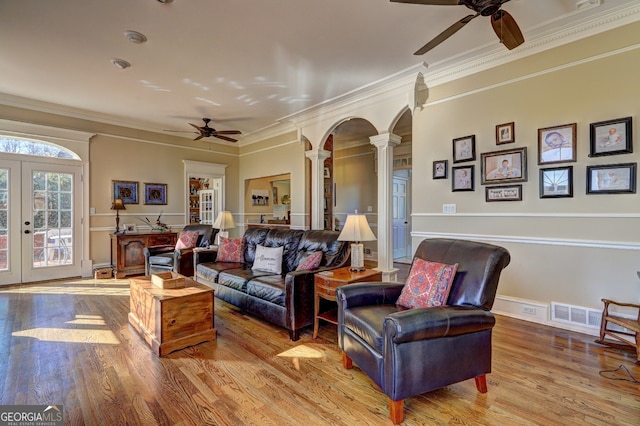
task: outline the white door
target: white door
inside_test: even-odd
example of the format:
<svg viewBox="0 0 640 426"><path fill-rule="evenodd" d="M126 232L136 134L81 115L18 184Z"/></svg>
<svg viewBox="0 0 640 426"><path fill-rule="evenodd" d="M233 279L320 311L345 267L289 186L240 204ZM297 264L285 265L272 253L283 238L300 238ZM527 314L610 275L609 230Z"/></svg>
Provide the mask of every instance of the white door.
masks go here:
<svg viewBox="0 0 640 426"><path fill-rule="evenodd" d="M393 176L393 192L392 196L393 204L393 254L394 259L398 259L405 258L409 256L408 220L407 205L408 179L405 177Z"/></svg>
<svg viewBox="0 0 640 426"><path fill-rule="evenodd" d="M5 235L6 247L0 247L0 284L7 284L55 279L81 275L81 248L82 244L81 231L81 166L61 165L36 162L0 160L0 211L4 220L0 221L0 236Z"/></svg>

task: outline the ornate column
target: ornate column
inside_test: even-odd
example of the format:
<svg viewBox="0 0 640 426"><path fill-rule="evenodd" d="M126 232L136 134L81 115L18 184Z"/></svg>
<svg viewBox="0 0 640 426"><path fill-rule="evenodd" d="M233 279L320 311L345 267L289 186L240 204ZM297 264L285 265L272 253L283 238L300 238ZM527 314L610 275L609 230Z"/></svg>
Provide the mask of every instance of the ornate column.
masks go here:
<svg viewBox="0 0 640 426"><path fill-rule="evenodd" d="M390 133L385 133L370 137L370 141L377 149L378 203L377 243L378 245L378 270L382 271L384 281L392 281L396 279L398 270L393 268L393 207L392 203L393 187L393 150L395 146L399 145L401 141L401 137Z"/></svg>
<svg viewBox="0 0 640 426"><path fill-rule="evenodd" d="M306 151L305 156L310 159L312 164L311 171L311 229L319 230L324 229L324 201L323 197L324 189L324 180L323 176L324 170L324 160L330 157L331 153L332 152L321 149L317 151Z"/></svg>

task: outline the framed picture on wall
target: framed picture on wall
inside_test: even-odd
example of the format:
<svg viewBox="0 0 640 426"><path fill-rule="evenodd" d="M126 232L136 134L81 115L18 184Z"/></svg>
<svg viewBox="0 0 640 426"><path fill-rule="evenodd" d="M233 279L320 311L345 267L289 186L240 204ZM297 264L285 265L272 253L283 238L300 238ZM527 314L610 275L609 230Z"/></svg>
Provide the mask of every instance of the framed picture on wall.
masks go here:
<svg viewBox="0 0 640 426"><path fill-rule="evenodd" d="M113 180L112 182L113 186L113 199L118 199L116 198L122 199L124 204L138 204L138 182L129 181Z"/></svg>
<svg viewBox="0 0 640 426"><path fill-rule="evenodd" d="M568 166L562 167L541 169L539 178L540 198L550 198L573 197L573 166Z"/></svg>
<svg viewBox="0 0 640 426"><path fill-rule="evenodd" d="M576 162L576 133L577 123L563 125L538 129L538 164L545 164L569 162Z"/></svg>
<svg viewBox="0 0 640 426"><path fill-rule="evenodd" d="M151 183L145 183L145 195L144 204L149 205L167 205L167 184Z"/></svg>
<svg viewBox="0 0 640 426"><path fill-rule="evenodd" d="M496 126L496 143L497 145L515 142L514 125L514 121L510 123L501 124Z"/></svg>
<svg viewBox="0 0 640 426"><path fill-rule="evenodd" d="M452 167L452 192L461 191L474 191L474 165L465 166Z"/></svg>
<svg viewBox="0 0 640 426"><path fill-rule="evenodd" d="M481 153L481 182L483 185L488 184L499 183L518 182L527 181L527 147L515 149Z"/></svg>
<svg viewBox="0 0 640 426"><path fill-rule="evenodd" d="M486 187L485 190L485 194L486 202L507 201L522 201L522 184L516 185L509 185Z"/></svg>
<svg viewBox="0 0 640 426"><path fill-rule="evenodd" d="M632 116L619 119L599 122L590 124L590 152L589 157L613 155L628 153L632 153Z"/></svg>
<svg viewBox="0 0 640 426"><path fill-rule="evenodd" d="M453 162L456 163L476 160L475 147L475 135L470 135L464 137L453 139Z"/></svg>
<svg viewBox="0 0 640 426"><path fill-rule="evenodd" d="M620 164L615 164L591 166L587 166L587 194L611 194L636 193L636 173L637 163L622 163Z"/></svg>
<svg viewBox="0 0 640 426"><path fill-rule="evenodd" d="M446 179L447 177L448 161L446 160L441 160L437 161L433 161L433 179Z"/></svg>

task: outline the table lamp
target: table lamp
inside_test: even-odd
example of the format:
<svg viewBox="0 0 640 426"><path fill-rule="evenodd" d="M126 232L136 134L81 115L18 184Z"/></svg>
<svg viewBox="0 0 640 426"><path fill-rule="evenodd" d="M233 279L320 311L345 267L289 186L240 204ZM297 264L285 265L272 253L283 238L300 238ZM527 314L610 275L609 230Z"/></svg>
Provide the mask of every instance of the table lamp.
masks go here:
<svg viewBox="0 0 640 426"><path fill-rule="evenodd" d="M227 211L221 211L218 215L212 226L212 227L220 230L217 234L215 243L218 244L219 238L221 236L227 238L229 234L227 230L235 228L235 224L231 212Z"/></svg>
<svg viewBox="0 0 640 426"><path fill-rule="evenodd" d="M347 216L346 222L338 238L339 241L352 241L351 248L351 271L364 271L364 247L361 241L372 241L377 239L369 226L366 216L363 214L358 214L357 209L355 213Z"/></svg>
<svg viewBox="0 0 640 426"><path fill-rule="evenodd" d="M119 211L122 210L126 210L123 200L119 198L115 198L117 199L114 199L111 208L111 210L116 210L116 227L115 234L119 233Z"/></svg>

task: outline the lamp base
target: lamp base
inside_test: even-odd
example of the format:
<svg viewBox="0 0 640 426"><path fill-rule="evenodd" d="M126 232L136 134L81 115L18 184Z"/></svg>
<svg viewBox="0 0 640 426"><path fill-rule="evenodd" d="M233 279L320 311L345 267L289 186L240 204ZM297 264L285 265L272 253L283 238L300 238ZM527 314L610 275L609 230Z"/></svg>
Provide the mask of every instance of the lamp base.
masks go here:
<svg viewBox="0 0 640 426"><path fill-rule="evenodd" d="M351 243L351 264L350 271L363 271L367 268L364 267L364 247L362 243Z"/></svg>

